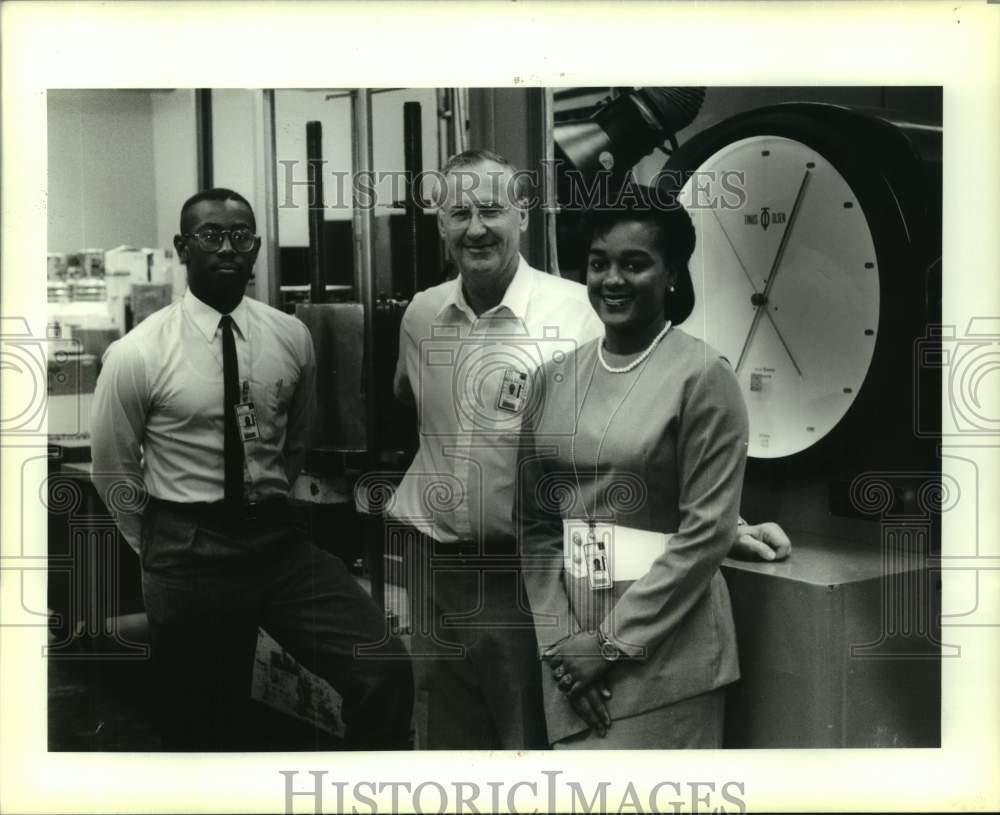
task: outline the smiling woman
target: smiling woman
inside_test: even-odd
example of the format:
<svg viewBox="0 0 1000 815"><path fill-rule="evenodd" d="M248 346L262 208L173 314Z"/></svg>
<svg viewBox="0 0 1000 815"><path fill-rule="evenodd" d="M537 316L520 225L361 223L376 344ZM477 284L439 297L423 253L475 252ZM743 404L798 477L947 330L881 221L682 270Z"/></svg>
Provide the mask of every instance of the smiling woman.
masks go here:
<svg viewBox="0 0 1000 815"><path fill-rule="evenodd" d="M621 209L595 210L587 215L582 226L583 241L589 248L586 280L591 303L605 325L604 351L624 356L641 352L663 328L667 322L677 325L686 319L694 306L694 295L687 263L694 250L695 236L690 217L683 208L657 206L652 193L639 194L637 205Z"/></svg>
<svg viewBox="0 0 1000 815"><path fill-rule="evenodd" d="M747 438L746 409L730 366L713 348L674 327L691 313L694 297L687 265L696 240L686 211L642 205L594 212L586 222L588 254L587 284L590 301L605 327L605 336L579 348L575 360L580 382L548 392L542 417L524 428L517 509L527 587L535 615L537 637L550 670L543 670L548 738L556 748L689 748L722 746L723 687L739 678L734 627L727 588L719 570L737 521ZM557 433L559 417L576 415L576 431L569 440ZM550 500L558 480L560 501Z"/></svg>
<svg viewBox="0 0 1000 815"><path fill-rule="evenodd" d="M653 224L632 221L615 224L604 235L595 235L590 247L587 274L587 283L590 300L605 326L607 351L619 355L632 354L648 346L652 338L660 334L667 322L663 303L668 289L674 289L676 276L667 266L659 252L655 249L659 228Z"/></svg>

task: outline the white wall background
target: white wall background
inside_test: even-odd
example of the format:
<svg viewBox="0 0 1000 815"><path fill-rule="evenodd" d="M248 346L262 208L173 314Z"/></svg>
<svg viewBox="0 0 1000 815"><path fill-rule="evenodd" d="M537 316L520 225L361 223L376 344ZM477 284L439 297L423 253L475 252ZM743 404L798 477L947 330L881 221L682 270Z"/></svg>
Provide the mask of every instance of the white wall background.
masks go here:
<svg viewBox="0 0 1000 815"><path fill-rule="evenodd" d="M75 252L85 248L110 248L122 244L170 248L181 204L197 187L194 90L175 90L53 90L48 92L48 252ZM279 239L282 246L308 246L306 188L293 187L291 207L285 207L285 177L304 182L306 153L305 124L314 119L323 123L327 220L345 220L351 217L349 177L339 207L332 173L349 174L351 167L350 100L345 96L327 99L332 90L280 90L276 92L276 150L278 159L296 162L290 171L277 165ZM240 191L258 208L264 203L255 199L257 176L254 90L213 90L213 183ZM403 102L417 101L422 104L423 168L432 170L437 164L436 99L434 89L408 89L374 94L372 100L374 169L383 172L403 170ZM389 194L388 181L380 189Z"/></svg>
<svg viewBox="0 0 1000 815"><path fill-rule="evenodd" d="M153 107L149 91L113 90L49 90L48 98L48 251L75 252L85 248L110 248L125 243L140 246L155 246L158 240L155 193Z"/></svg>
<svg viewBox="0 0 1000 815"><path fill-rule="evenodd" d="M76 252L84 248L111 248L125 243L138 247L171 248L181 204L197 187L194 92L190 90L49 90L48 101L48 252Z"/></svg>
<svg viewBox="0 0 1000 815"><path fill-rule="evenodd" d="M195 104L194 91L189 89L178 90L150 91L152 105L153 135L154 194L157 223L157 236L155 247L172 248L172 240L179 227L179 214L183 202L197 190L197 157Z"/></svg>

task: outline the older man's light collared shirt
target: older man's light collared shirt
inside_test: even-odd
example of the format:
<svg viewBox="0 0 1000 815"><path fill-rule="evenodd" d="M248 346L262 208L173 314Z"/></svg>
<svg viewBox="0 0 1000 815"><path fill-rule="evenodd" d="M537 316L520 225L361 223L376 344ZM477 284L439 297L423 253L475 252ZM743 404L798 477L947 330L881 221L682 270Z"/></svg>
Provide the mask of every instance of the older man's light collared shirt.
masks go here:
<svg viewBox="0 0 1000 815"><path fill-rule="evenodd" d="M460 277L417 294L403 316L395 388L401 399L412 393L418 412L420 446L388 509L390 515L443 542L513 538L512 511L519 432L523 418L539 407L547 384L541 379L541 366L548 361L550 376L577 377L560 365L577 346L603 334L603 326L590 305L585 286L535 270L522 260L500 304L477 317L463 295ZM567 433L571 433L574 417L568 417Z"/></svg>
<svg viewBox="0 0 1000 815"><path fill-rule="evenodd" d="M106 350L92 408L92 452L95 483L103 495L119 474L139 478L149 496L176 502L216 502L224 498L224 389L220 314L188 291L180 301L153 314ZM240 400L253 403L259 438L244 443L246 496L251 502L287 493L302 464L314 395L315 359L310 332L298 319L246 297L231 313L239 367ZM132 545L135 532L126 521L121 528Z"/></svg>

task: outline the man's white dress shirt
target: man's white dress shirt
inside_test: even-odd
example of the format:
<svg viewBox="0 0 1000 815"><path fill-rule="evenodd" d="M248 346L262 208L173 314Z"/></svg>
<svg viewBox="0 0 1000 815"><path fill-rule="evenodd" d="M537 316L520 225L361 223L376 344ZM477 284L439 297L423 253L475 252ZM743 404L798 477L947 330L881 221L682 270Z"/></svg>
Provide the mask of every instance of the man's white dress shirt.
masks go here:
<svg viewBox="0 0 1000 815"><path fill-rule="evenodd" d="M140 479L148 495L173 502L216 502L224 499L224 389L220 313L187 291L180 301L153 314L106 350L93 404L91 426L94 482L103 498L120 475ZM246 296L231 313L239 367L240 400L253 402L260 438L245 443L245 483L249 502L287 494L302 465L315 388L315 356L310 332L300 320ZM131 545L138 550L139 517L119 517L119 525Z"/></svg>
<svg viewBox="0 0 1000 815"><path fill-rule="evenodd" d="M524 412L538 409L546 384L537 377L542 363L563 358L574 348L603 334L603 325L591 307L584 285L535 270L523 258L500 304L477 317L463 295L460 277L416 294L402 320L395 388L401 399L411 393L418 409L419 449L387 511L392 518L409 523L431 537L444 542L513 538L512 513L519 432ZM574 417L568 417L567 433L571 433ZM556 375L577 377L568 370Z"/></svg>

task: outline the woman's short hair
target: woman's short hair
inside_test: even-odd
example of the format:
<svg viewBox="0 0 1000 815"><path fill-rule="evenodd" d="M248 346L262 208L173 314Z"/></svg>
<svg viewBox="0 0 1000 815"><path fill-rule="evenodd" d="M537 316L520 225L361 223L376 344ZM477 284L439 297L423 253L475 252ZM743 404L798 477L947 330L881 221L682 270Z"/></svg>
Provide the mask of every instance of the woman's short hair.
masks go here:
<svg viewBox="0 0 1000 815"><path fill-rule="evenodd" d="M667 266L675 276L675 291L667 292L665 308L667 318L674 326L682 323L690 314L694 307L695 297L688 265L696 244L695 230L690 216L674 195L665 195L636 184L627 186L617 198L587 211L582 219L580 233L582 246L588 250L594 238L604 236L616 225L627 222L651 223L657 227L657 246Z"/></svg>

